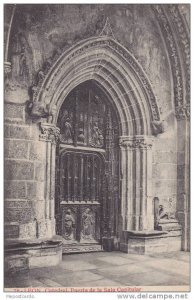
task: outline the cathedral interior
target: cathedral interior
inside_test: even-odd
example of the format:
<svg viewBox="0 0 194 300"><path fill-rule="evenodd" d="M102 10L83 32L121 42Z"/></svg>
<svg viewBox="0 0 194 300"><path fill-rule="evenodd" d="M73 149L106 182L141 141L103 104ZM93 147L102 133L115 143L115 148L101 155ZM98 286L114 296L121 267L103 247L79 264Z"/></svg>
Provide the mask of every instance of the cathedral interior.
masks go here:
<svg viewBox="0 0 194 300"><path fill-rule="evenodd" d="M151 255L171 255L176 252L185 253L190 251L190 37L190 4L4 4L4 160L5 166L4 183L4 246L5 274L14 274L49 267L53 268L60 265L62 261L68 265L68 257L83 255L90 258L96 255L107 255L107 261L116 252L122 262L125 254L134 259L147 257Z"/></svg>

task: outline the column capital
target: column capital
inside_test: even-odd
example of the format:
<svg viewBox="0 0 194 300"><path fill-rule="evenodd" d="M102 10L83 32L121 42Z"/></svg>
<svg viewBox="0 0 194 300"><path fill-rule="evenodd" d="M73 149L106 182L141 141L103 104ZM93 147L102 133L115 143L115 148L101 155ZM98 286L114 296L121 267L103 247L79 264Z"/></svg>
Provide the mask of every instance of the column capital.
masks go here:
<svg viewBox="0 0 194 300"><path fill-rule="evenodd" d="M45 123L41 122L40 124L40 128L41 132L39 136L39 139L43 141L50 142L54 144L59 140L60 133L60 129L53 124L49 123Z"/></svg>
<svg viewBox="0 0 194 300"><path fill-rule="evenodd" d="M177 120L181 120L188 119L189 121L190 117L190 105L188 104L185 104L177 106L175 112Z"/></svg>
<svg viewBox="0 0 194 300"><path fill-rule="evenodd" d="M137 135L135 136L121 136L119 139L119 144L121 148L128 148L133 150L134 149L151 149L152 147L153 142L153 138L150 136Z"/></svg>

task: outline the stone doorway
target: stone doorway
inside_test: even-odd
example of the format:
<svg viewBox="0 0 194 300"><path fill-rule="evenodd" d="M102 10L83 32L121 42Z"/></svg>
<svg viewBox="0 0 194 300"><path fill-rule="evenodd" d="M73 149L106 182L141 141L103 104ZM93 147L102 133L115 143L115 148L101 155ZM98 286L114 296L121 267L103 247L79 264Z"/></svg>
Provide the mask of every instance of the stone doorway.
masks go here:
<svg viewBox="0 0 194 300"><path fill-rule="evenodd" d="M60 129L60 141L57 146L56 165L56 203L55 208L57 232L63 239L63 253L69 253L95 251L101 250L103 241L108 238L111 238L112 247L119 234L118 229L119 191L119 178L118 174L119 168L118 145L118 139L119 129L116 115L105 94L94 81L87 81L74 89L67 97L61 107L57 125Z"/></svg>

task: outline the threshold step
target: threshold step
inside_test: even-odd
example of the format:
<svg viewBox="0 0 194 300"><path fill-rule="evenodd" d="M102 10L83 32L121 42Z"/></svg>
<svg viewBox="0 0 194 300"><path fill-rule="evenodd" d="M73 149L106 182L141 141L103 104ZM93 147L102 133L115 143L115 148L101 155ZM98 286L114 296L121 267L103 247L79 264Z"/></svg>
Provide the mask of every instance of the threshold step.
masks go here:
<svg viewBox="0 0 194 300"><path fill-rule="evenodd" d="M65 245L63 244L62 248L62 252L63 254L74 253L79 253L96 252L101 252L103 251L102 246L103 245L97 244L93 244L87 245L89 244L84 244L78 245L80 244L72 245Z"/></svg>

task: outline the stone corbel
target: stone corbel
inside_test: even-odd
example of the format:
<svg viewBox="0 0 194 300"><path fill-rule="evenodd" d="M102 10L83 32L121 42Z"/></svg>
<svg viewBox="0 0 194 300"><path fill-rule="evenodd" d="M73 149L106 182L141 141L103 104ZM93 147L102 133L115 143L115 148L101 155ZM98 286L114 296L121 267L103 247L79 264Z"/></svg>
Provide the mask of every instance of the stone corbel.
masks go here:
<svg viewBox="0 0 194 300"><path fill-rule="evenodd" d="M60 134L60 129L54 125L49 123L42 123L41 121L40 126L40 128L41 132L39 137L40 139L40 140L53 143L54 144L56 144L58 142Z"/></svg>
<svg viewBox="0 0 194 300"><path fill-rule="evenodd" d="M165 132L166 132L168 125L166 121L164 120L160 121L153 121L152 124L153 133L155 136L159 134L161 134Z"/></svg>
<svg viewBox="0 0 194 300"><path fill-rule="evenodd" d="M45 103L39 102L30 102L28 105L28 110L31 117L36 118L44 118L49 116L49 112L47 107Z"/></svg>
<svg viewBox="0 0 194 300"><path fill-rule="evenodd" d="M37 119L44 118L48 118L48 122L51 122L55 116L56 112L56 105L53 105L47 104L43 102L34 102L32 101L28 103L28 110L31 117Z"/></svg>

